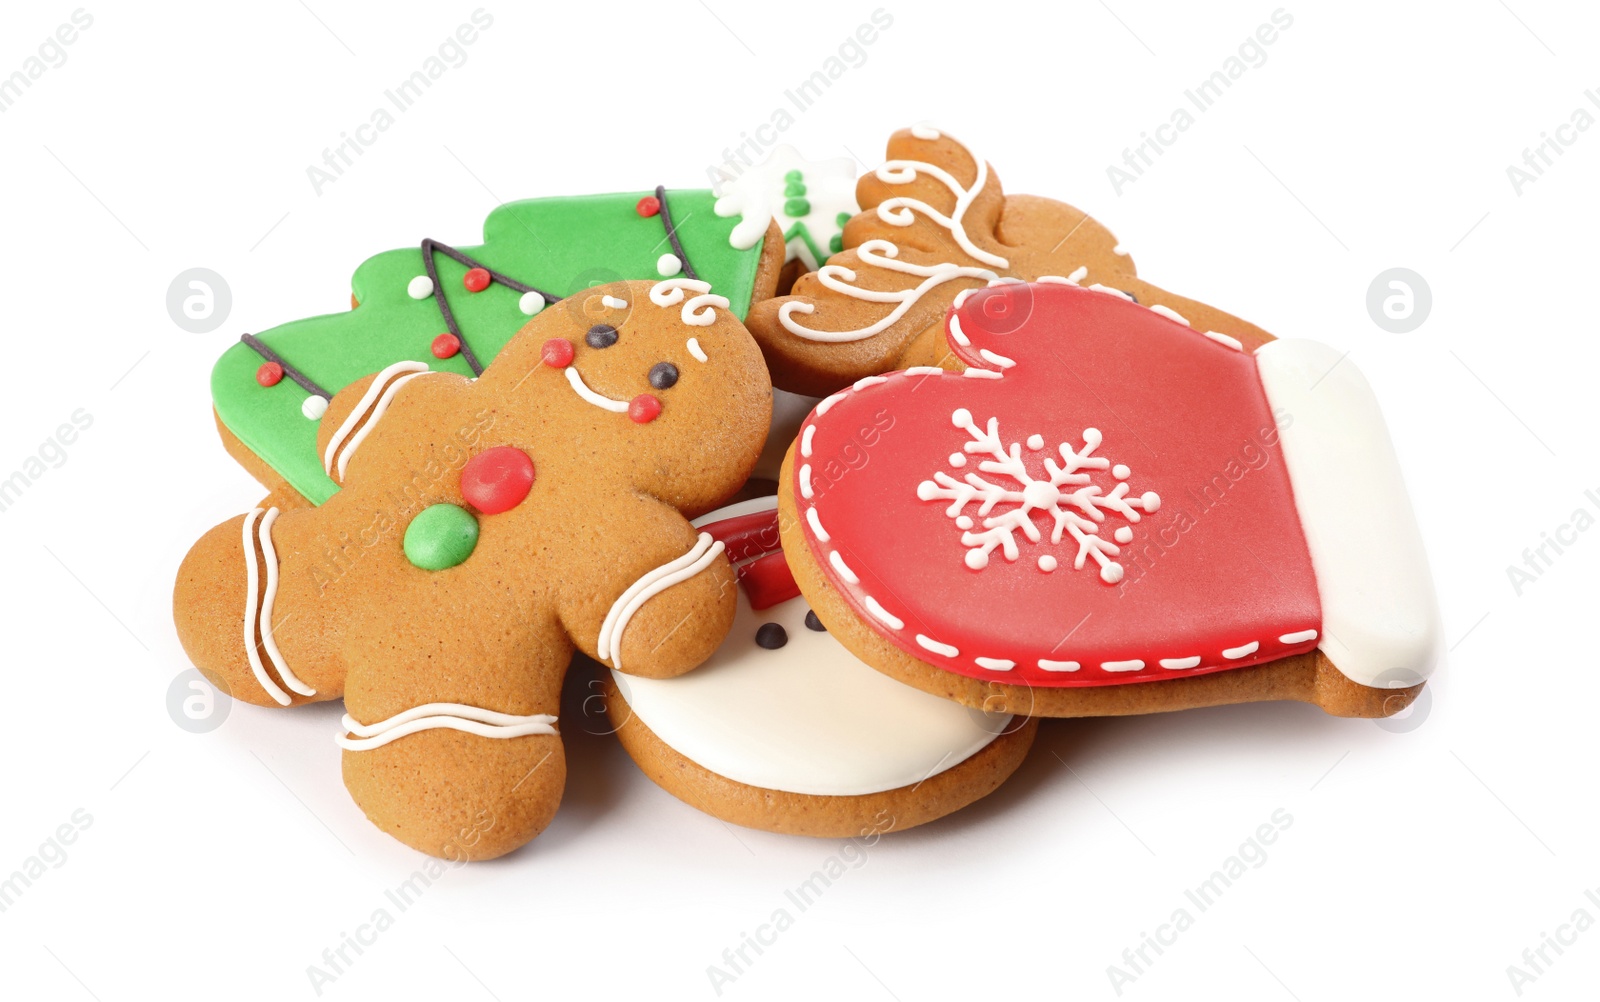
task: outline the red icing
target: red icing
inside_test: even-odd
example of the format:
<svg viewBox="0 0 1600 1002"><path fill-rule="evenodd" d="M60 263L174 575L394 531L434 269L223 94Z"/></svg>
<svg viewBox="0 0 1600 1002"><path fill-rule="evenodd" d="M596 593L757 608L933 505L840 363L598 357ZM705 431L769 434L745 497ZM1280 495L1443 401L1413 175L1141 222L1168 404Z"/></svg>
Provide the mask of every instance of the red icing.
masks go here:
<svg viewBox="0 0 1600 1002"><path fill-rule="evenodd" d="M636 423L642 424L651 422L661 413L662 404L658 397L651 394L641 394L632 399L627 412L630 419Z"/></svg>
<svg viewBox="0 0 1600 1002"><path fill-rule="evenodd" d="M431 352L436 358L444 359L452 357L459 352L461 344L460 339L451 333L441 333L432 341Z"/></svg>
<svg viewBox="0 0 1600 1002"><path fill-rule="evenodd" d="M1316 640L1281 642L1279 637L1321 628L1319 594L1271 413L1252 357L1112 294L1052 284L1000 286L970 294L957 314L970 348L949 337L951 349L971 367L1004 372L1002 378L898 373L835 396L824 415L813 412L803 428L791 485L808 542L825 575L870 626L914 657L966 676L1045 687L1098 685L1171 678L1269 661L1312 649ZM952 421L965 408L981 436L995 417L1007 466L1014 446L1027 479L1050 482L1047 457L1064 470L1087 458L1071 479L1032 489L1035 503L1071 492L1103 518L1081 534L1112 544L1118 527L1131 529L1132 541L1102 555L1123 567L1119 583L1107 584L1094 557L1073 569L1081 546L1065 528L1059 542L1050 541L1058 519L1050 506L1027 508L1041 540L1033 543L1017 521L1015 561L997 546L979 570L968 565L962 530L947 512L956 499L918 496L947 488L933 481L938 471L965 485L968 474L1021 495L1026 481L980 464L1002 462L985 451L965 452L974 435ZM987 531L983 520L1025 510L1026 500L1000 498L981 514L982 498L960 505L977 534ZM1126 498L1138 520L1095 504L1119 489L1114 468L1128 465ZM872 612L868 597L904 625L898 629ZM954 656L928 649L917 635L958 650ZM817 538L806 511L813 508L829 540ZM835 554L860 581L852 585L831 560ZM1086 449L1086 428L1101 432L1100 445ZM1016 363L1009 367L979 354L981 348ZM1056 506L1089 517L1070 497ZM1138 660L1144 667L1118 671L1103 668ZM1055 558L1056 570L1040 570L1041 556ZM1037 433L1045 440L1039 451L1026 444ZM1078 454L1069 459L1057 449L1064 442ZM967 458L959 468L948 461L954 452ZM801 489L808 468L813 497Z"/></svg>
<svg viewBox="0 0 1600 1002"><path fill-rule="evenodd" d="M480 292L487 288L492 280L488 271L481 267L473 267L467 271L463 277L463 285L470 292Z"/></svg>
<svg viewBox="0 0 1600 1002"><path fill-rule="evenodd" d="M659 213L661 206L660 200L652 195L648 195L641 198L636 205L636 210L641 217L653 217Z"/></svg>
<svg viewBox="0 0 1600 1002"><path fill-rule="evenodd" d="M799 596L800 592L782 552L774 552L736 568L739 583L744 587L752 610L760 611Z"/></svg>
<svg viewBox="0 0 1600 1002"><path fill-rule="evenodd" d="M572 363L574 355L574 346L569 340L562 338L553 338L544 342L541 348L541 359L545 364L555 368L564 368Z"/></svg>
<svg viewBox="0 0 1600 1002"><path fill-rule="evenodd" d="M727 558L735 563L778 551L781 547L776 510L767 510L725 518L702 526L700 530L725 543Z"/></svg>
<svg viewBox="0 0 1600 1002"><path fill-rule="evenodd" d="M475 456L462 468L460 483L463 498L481 513L496 514L510 510L522 502L529 492L536 476L532 459L522 450L509 446L495 446Z"/></svg>
<svg viewBox="0 0 1600 1002"><path fill-rule="evenodd" d="M277 362L269 361L263 363L256 372L256 380L262 387L273 387L282 380L284 373L282 365Z"/></svg>

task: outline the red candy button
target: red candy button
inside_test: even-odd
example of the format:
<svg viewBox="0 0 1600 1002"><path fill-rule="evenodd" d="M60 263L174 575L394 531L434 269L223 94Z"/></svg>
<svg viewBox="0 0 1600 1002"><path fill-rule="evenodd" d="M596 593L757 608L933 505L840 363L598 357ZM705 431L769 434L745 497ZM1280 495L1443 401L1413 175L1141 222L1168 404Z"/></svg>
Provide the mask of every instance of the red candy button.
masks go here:
<svg viewBox="0 0 1600 1002"><path fill-rule="evenodd" d="M262 364L257 370L256 379L259 384L264 387L271 387L280 382L284 374L283 366L276 362L269 361Z"/></svg>
<svg viewBox="0 0 1600 1002"><path fill-rule="evenodd" d="M465 288L474 293L479 292L487 288L491 280L489 272L481 267L475 267L466 272L463 278L463 284Z"/></svg>
<svg viewBox="0 0 1600 1002"><path fill-rule="evenodd" d="M654 196L645 196L639 200L636 206L636 210L641 217L652 217L658 214L661 208L661 203L659 199Z"/></svg>
<svg viewBox="0 0 1600 1002"><path fill-rule="evenodd" d="M636 423L642 424L651 422L661 413L663 405L658 398L650 394L639 394L629 403L628 414L629 418Z"/></svg>
<svg viewBox="0 0 1600 1002"><path fill-rule="evenodd" d="M535 477L535 468L531 459L525 452L510 446L498 446L489 449L472 458L462 470L460 483L463 497L471 505L483 514L496 514L510 510L522 502L529 492Z"/></svg>
<svg viewBox="0 0 1600 1002"><path fill-rule="evenodd" d="M543 343L541 350L541 358L545 364L555 368L564 368L572 362L574 355L574 347L569 340L562 338L552 338Z"/></svg>
<svg viewBox="0 0 1600 1002"><path fill-rule="evenodd" d="M445 359L452 357L459 352L461 345L460 339L450 333L441 333L432 341L431 352L436 358Z"/></svg>

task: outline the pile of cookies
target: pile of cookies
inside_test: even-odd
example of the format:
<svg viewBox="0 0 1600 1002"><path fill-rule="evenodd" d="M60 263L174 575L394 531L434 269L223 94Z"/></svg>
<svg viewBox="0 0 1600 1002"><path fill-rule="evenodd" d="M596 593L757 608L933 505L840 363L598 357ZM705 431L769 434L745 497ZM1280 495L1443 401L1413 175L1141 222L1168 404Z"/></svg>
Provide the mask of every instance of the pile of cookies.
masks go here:
<svg viewBox="0 0 1600 1002"><path fill-rule="evenodd" d="M181 564L173 602L178 633L193 663L232 697L272 708L343 698L343 776L374 824L419 851L451 859L493 858L527 843L551 822L566 780L558 714L562 682L577 655L600 663L609 716L626 751L654 781L695 807L752 828L833 837L910 827L960 809L999 787L1029 753L1039 718L1142 713L1256 700L1303 699L1342 717L1392 715L1416 698L1437 655L1437 614L1425 555L1379 408L1364 378L1334 349L1281 339L1214 308L1149 285L1106 229L1069 204L1004 193L993 168L954 137L922 125L892 135L884 164L856 180L851 160L808 162L784 148L716 193L655 187L626 194L510 202L489 216L482 245L457 248L431 239L369 259L354 275L352 309L242 337L213 370L215 417L225 447L269 492L256 508L205 533Z"/></svg>

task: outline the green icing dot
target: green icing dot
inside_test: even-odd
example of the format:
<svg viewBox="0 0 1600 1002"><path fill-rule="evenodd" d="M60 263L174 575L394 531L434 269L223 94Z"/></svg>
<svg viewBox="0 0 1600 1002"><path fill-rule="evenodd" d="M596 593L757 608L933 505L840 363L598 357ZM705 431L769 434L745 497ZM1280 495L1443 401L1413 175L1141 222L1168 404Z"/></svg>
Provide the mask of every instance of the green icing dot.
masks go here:
<svg viewBox="0 0 1600 1002"><path fill-rule="evenodd" d="M403 546L407 559L418 568L432 571L443 570L461 564L471 555L478 539L479 530L476 518L469 512L455 504L441 503L426 508L411 521L405 532Z"/></svg>
<svg viewBox="0 0 1600 1002"><path fill-rule="evenodd" d="M803 183L795 182L791 182L785 185L784 195L789 198L800 197L807 194L807 188Z"/></svg>
<svg viewBox="0 0 1600 1002"><path fill-rule="evenodd" d="M785 182L798 182L803 179L803 175L801 171L797 169L792 169L784 175Z"/></svg>
<svg viewBox="0 0 1600 1002"><path fill-rule="evenodd" d="M850 213L841 211L836 215L835 222L838 227L842 228L849 222L852 217Z"/></svg>
<svg viewBox="0 0 1600 1002"><path fill-rule="evenodd" d="M811 206L808 200L802 197L793 197L786 201L784 207L784 214L792 218L800 218L808 215L811 211Z"/></svg>
<svg viewBox="0 0 1600 1002"><path fill-rule="evenodd" d="M842 234L835 234L831 239L829 243L830 252L836 254L842 251L843 247Z"/></svg>

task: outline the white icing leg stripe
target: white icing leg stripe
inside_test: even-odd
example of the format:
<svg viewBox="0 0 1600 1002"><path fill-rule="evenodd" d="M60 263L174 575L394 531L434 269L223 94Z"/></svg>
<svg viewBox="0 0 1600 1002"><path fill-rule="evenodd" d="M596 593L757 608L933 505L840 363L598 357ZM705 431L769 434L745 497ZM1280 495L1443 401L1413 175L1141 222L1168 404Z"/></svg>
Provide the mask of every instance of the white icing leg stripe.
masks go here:
<svg viewBox="0 0 1600 1002"><path fill-rule="evenodd" d="M352 411L330 439L324 455L325 472L331 476L334 468L334 458L340 447L362 421L384 392L390 380L405 373L418 373L428 371L428 365L424 363L406 360L394 363L379 372Z"/></svg>
<svg viewBox="0 0 1600 1002"><path fill-rule="evenodd" d="M597 641L597 655L603 660L609 660L612 667L620 670L620 647L622 636L633 614L648 600L671 586L691 578L707 568L725 548L725 544L702 531L694 546L684 555L641 576L613 603L604 620Z"/></svg>
<svg viewBox="0 0 1600 1002"><path fill-rule="evenodd" d="M263 514L263 509L255 508L246 516L242 530L242 545L246 568L246 602L242 625L243 641L252 672L257 681L272 699L281 705L288 706L293 699L277 685L267 673L262 663L258 649L257 620L260 571L255 550L256 544L255 528L259 517Z"/></svg>
<svg viewBox="0 0 1600 1002"><path fill-rule="evenodd" d="M406 383L429 373L425 371L404 375L392 381L382 395L367 421L358 429L338 456L337 464L338 478L343 481L348 463L358 447L372 431L391 404L398 392Z"/></svg>
<svg viewBox="0 0 1600 1002"><path fill-rule="evenodd" d="M265 590L262 598L259 629L262 644L285 686L303 696L315 696L316 690L299 679L289 668L276 643L272 626L273 608L278 586L278 563L271 533L272 526L280 514L280 509L273 507L268 509L258 524L257 533L261 543L265 565Z"/></svg>
<svg viewBox="0 0 1600 1002"><path fill-rule="evenodd" d="M410 709L372 725L362 725L347 713L342 717L342 725L355 739L340 733L335 742L348 751L362 751L380 747L398 739L424 730L448 728L492 739L506 739L534 735L556 735L556 716L547 714L514 715L456 703L432 703Z"/></svg>
<svg viewBox="0 0 1600 1002"><path fill-rule="evenodd" d="M615 413L626 413L629 407L628 402L611 399L592 390L583 381L575 366L569 364L564 370L568 381L576 393L584 400L594 405Z"/></svg>

